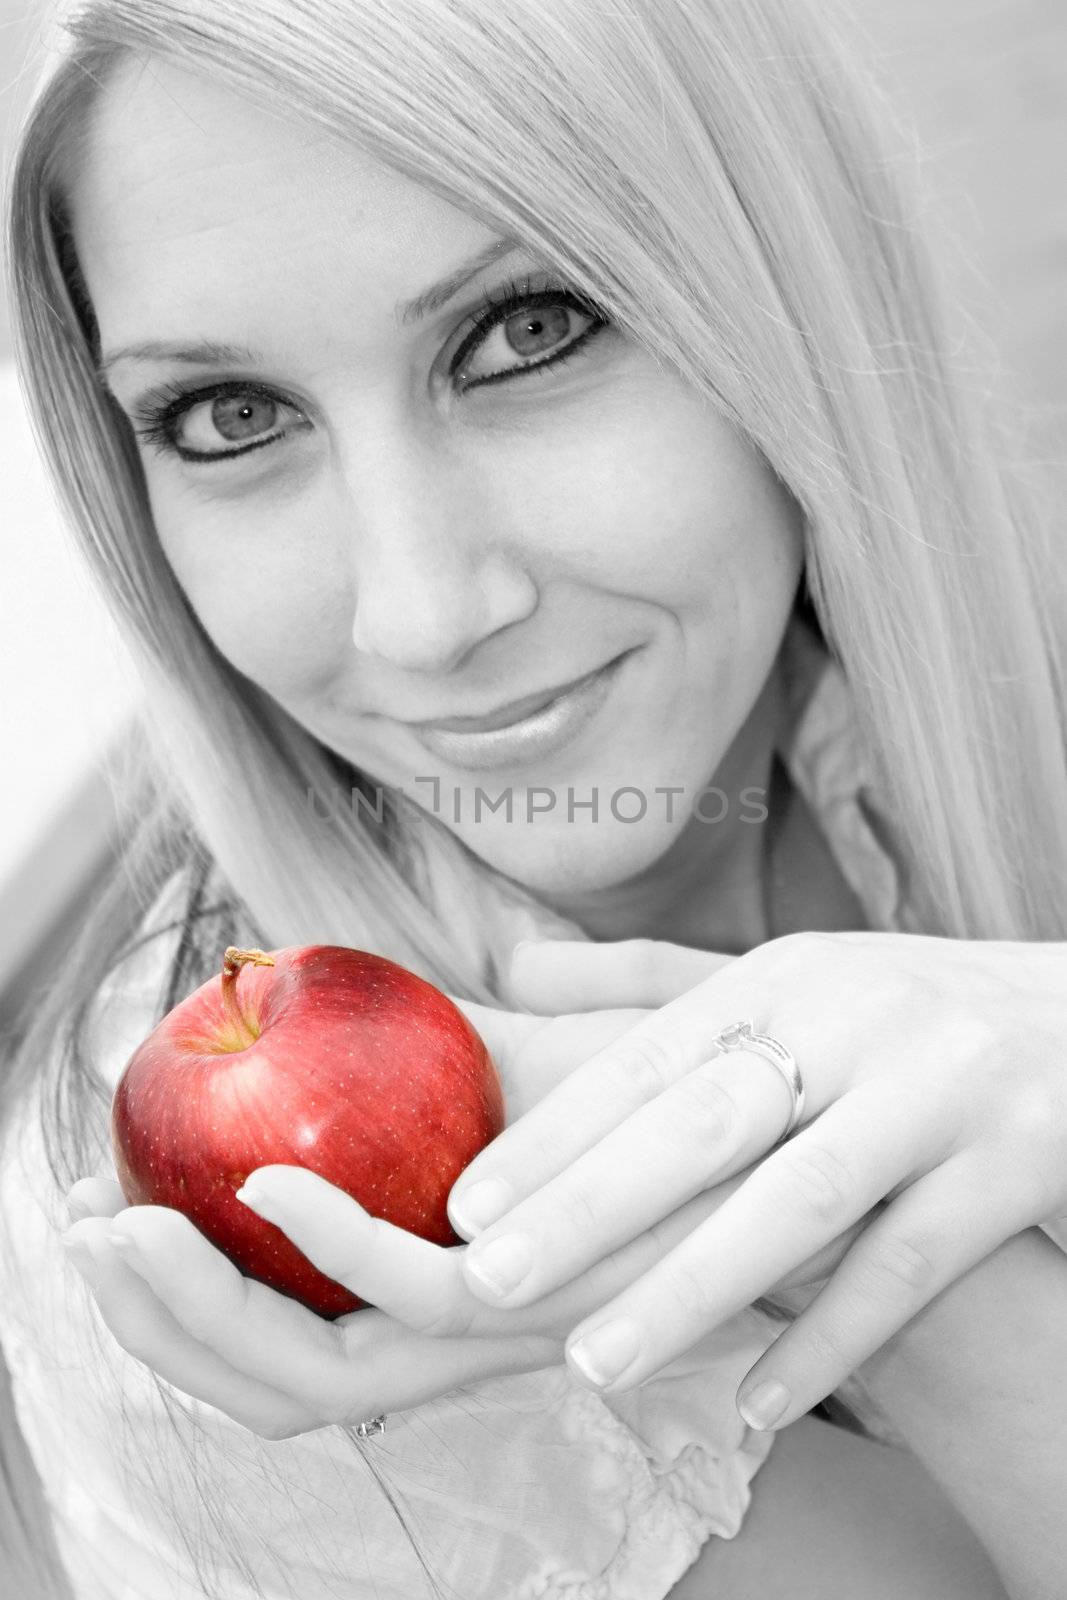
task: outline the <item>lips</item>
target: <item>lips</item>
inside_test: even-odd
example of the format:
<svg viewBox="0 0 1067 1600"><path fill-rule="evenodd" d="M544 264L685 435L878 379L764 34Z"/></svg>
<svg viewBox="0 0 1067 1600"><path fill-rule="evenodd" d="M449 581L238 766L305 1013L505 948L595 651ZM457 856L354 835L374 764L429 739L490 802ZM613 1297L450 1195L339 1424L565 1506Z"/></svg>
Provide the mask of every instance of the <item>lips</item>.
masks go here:
<svg viewBox="0 0 1067 1600"><path fill-rule="evenodd" d="M589 682L610 663L603 663L582 677L512 702L484 716L438 719L410 724L414 729L423 730L463 733L490 732L520 721L549 705L555 700Z"/></svg>
<svg viewBox="0 0 1067 1600"><path fill-rule="evenodd" d="M607 704L617 680L626 670L632 649L572 685L530 699L542 701L541 707L516 718L514 708L520 701L500 711L512 720L494 728L453 728L426 726L411 729L424 749L452 768L473 771L531 770L535 762L555 760L563 749L577 739Z"/></svg>

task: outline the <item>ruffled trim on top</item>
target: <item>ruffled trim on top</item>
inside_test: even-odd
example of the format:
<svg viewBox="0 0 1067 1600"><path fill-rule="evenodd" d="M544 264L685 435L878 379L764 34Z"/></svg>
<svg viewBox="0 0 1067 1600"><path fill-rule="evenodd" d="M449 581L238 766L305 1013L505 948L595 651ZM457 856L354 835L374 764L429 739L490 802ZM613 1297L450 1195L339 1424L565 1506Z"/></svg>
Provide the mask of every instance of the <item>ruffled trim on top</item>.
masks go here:
<svg viewBox="0 0 1067 1600"><path fill-rule="evenodd" d="M603 1477L601 1514L618 1516L620 1540L611 1562L598 1576L545 1559L515 1591L515 1600L662 1600L699 1556L709 1537L732 1538L739 1531L751 1498L750 1483L771 1450L775 1436L746 1429L732 1408L733 1387L773 1335L769 1332L739 1363L736 1354L727 1373L706 1368L686 1375L681 1384L685 1394L696 1381L687 1407L689 1442L682 1444L677 1429L667 1428L658 1445L642 1435L642 1428L620 1418L601 1396L576 1385L556 1411L565 1434L595 1448ZM661 1398L669 1395L673 1379L661 1374L631 1394L617 1397L616 1405L635 1400L637 1412L651 1418ZM706 1406L713 1385L721 1390L725 1404L713 1410L710 1429ZM743 1325L741 1317L727 1328ZM675 1453L664 1456L662 1445Z"/></svg>

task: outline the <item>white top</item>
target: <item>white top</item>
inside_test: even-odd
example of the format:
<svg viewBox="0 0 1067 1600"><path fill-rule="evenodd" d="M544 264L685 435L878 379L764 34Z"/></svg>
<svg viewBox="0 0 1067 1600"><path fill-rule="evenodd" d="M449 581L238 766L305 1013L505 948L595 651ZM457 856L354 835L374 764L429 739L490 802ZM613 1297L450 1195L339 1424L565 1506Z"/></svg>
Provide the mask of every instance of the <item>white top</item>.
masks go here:
<svg viewBox="0 0 1067 1600"><path fill-rule="evenodd" d="M410 1530L442 1594L481 1600L663 1600L712 1535L731 1537L742 1524L752 1479L774 1440L745 1428L733 1406L737 1385L780 1327L755 1309L734 1319L630 1394L605 1399L573 1382L565 1366L473 1385L389 1419L386 1433L363 1443L336 1425L280 1443L262 1440L215 1409L173 1390L117 1344L56 1240L68 1219L45 1166L40 1131L24 1113L12 1128L0 1172L0 1278L0 1329L20 1425L39 1472L76 1600L313 1600L415 1600L432 1593L406 1530ZM874 928L905 928L896 870L870 824L867 767L852 728L846 679L799 621L786 635L787 677L798 711L781 755ZM170 944L156 939L143 978L123 978L122 1000L128 1003L108 1058L111 1085L160 1012ZM219 1495L206 1506L197 1489L198 1471Z"/></svg>

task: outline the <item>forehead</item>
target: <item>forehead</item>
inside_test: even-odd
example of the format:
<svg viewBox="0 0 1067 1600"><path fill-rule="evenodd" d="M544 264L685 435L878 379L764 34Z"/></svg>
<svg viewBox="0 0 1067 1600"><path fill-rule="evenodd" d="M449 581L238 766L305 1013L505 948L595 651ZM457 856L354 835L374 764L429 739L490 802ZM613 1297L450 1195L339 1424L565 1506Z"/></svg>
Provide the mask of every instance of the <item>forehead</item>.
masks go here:
<svg viewBox="0 0 1067 1600"><path fill-rule="evenodd" d="M126 303L143 300L155 284L172 292L210 274L211 263L224 257L232 270L244 262L263 284L297 268L336 291L339 258L350 271L376 271L389 282L390 307L409 285L413 294L442 263L493 237L492 230L379 160L373 153L300 120L259 106L224 86L152 58L125 62L100 93L71 190L72 223L91 294ZM215 289L226 292L221 276L215 273Z"/></svg>

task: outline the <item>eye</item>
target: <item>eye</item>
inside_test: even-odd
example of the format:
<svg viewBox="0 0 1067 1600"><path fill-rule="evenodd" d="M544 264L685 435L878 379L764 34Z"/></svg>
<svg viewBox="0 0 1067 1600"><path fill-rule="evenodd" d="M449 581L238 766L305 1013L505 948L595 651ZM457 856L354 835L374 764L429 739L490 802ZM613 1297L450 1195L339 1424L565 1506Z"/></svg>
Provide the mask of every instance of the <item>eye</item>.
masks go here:
<svg viewBox="0 0 1067 1600"><path fill-rule="evenodd" d="M297 408L257 382L232 380L191 391L172 384L143 396L135 410L138 436L164 453L174 452L187 461L226 460L264 447L309 424Z"/></svg>
<svg viewBox="0 0 1067 1600"><path fill-rule="evenodd" d="M598 307L562 283L531 291L528 278L485 295L485 310L464 337L448 368L463 393L482 386L544 372L588 349L591 342L611 321ZM230 380L190 390L178 383L168 383L143 395L131 410L136 434L160 454L203 465L232 460L306 430L313 425L299 408L256 380Z"/></svg>
<svg viewBox="0 0 1067 1600"><path fill-rule="evenodd" d="M502 291L485 296L487 310L464 339L451 364L451 372L465 390L518 377L555 366L584 348L610 321L599 308L565 286L549 287L530 293L528 279L522 283L509 283Z"/></svg>

